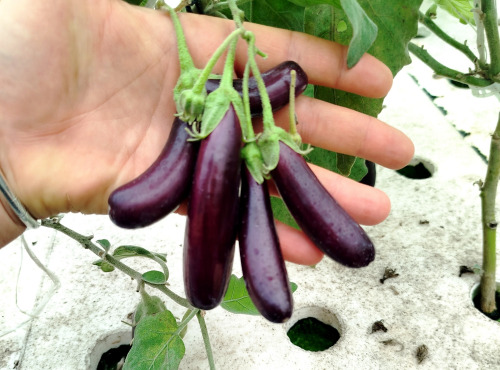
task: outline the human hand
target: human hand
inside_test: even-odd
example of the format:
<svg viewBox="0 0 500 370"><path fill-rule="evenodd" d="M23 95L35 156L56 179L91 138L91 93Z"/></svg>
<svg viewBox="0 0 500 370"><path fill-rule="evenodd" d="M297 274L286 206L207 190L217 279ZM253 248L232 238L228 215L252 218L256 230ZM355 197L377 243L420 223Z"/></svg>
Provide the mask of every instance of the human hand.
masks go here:
<svg viewBox="0 0 500 370"><path fill-rule="evenodd" d="M111 191L139 175L155 160L167 139L175 111L172 92L179 74L175 36L169 16L156 11L132 6L120 0L89 2L62 0L35 3L24 0L1 0L0 6L0 84L3 88L0 97L0 168L12 190L34 217L43 218L62 212L107 213L107 200ZM392 83L390 70L368 54L351 71L345 67L346 47L302 34L255 25L246 26L255 33L258 47L269 55L259 63L264 71L285 60L295 60L304 68L311 82L371 97L385 96ZM413 145L405 135L378 120L347 109L301 96L296 102L299 132L305 142L327 149L362 157L391 168L403 167L413 155ZM389 198L381 191L355 182L323 169L313 168L326 187L354 219L363 224L376 224L387 217L390 207ZM210 17L182 13L181 18L190 51L197 66L202 67L219 44L232 31L232 22ZM285 258L293 262L311 264L318 262L322 255L302 233L278 222L278 230ZM241 75L246 61L246 51L242 44L238 51L235 73ZM286 113L276 115L277 124L287 124Z"/></svg>

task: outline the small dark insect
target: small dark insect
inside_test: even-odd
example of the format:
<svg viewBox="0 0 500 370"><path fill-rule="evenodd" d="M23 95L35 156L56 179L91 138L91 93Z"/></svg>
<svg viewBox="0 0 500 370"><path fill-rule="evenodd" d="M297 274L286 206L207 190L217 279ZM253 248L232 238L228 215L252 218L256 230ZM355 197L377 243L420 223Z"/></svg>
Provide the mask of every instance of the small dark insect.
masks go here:
<svg viewBox="0 0 500 370"><path fill-rule="evenodd" d="M423 362L428 356L429 354L428 348L424 343L417 348L416 354L417 360L419 364Z"/></svg>
<svg viewBox="0 0 500 370"><path fill-rule="evenodd" d="M371 333L376 333L374 332L380 331L387 332L388 330L385 325L384 325L382 320L378 320L380 321L373 322L371 330L372 329Z"/></svg>
<svg viewBox="0 0 500 370"><path fill-rule="evenodd" d="M397 270L386 267L382 278L379 280L381 284L384 284L385 280L392 278L398 277L400 275L395 271Z"/></svg>
<svg viewBox="0 0 500 370"><path fill-rule="evenodd" d="M420 220L419 223L421 225L428 225L429 223L429 221L427 220Z"/></svg>
<svg viewBox="0 0 500 370"><path fill-rule="evenodd" d="M459 276L460 278L463 274L470 273L474 274L474 270L468 266L462 265L461 267L460 265Z"/></svg>

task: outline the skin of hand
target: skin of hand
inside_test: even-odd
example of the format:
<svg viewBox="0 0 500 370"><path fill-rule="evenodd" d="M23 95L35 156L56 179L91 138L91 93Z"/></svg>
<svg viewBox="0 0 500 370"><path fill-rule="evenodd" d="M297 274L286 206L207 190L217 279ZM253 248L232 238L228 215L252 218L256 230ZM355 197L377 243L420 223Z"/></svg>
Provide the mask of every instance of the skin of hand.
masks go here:
<svg viewBox="0 0 500 370"><path fill-rule="evenodd" d="M171 21L167 14L130 5L120 0L103 0L95 1L61 0L30 2L23 0L1 0L0 5L0 161L0 169L11 189L34 217L41 218L65 212L80 212L90 214L107 214L107 198L114 189L140 175L158 156L169 134L175 111L172 91L179 74L176 41ZM265 59L259 58L260 70L266 70L285 60L295 60L303 67L312 83L333 87L370 97L384 97L392 85L392 76L387 66L366 54L354 68L346 69L346 47L304 34L251 24L245 25L256 34L257 47L269 56ZM305 142L328 149L365 158L390 168L402 168L413 156L413 144L403 133L370 116L303 96L296 100L296 110L299 122L298 130ZM390 212L390 201L382 191L358 183L317 167L313 167L320 180L354 219L369 226L383 221ZM197 67L201 68L224 38L233 30L234 24L227 20L184 13L180 15L189 49ZM315 264L323 257L320 251L299 231L279 223L277 227L285 258L295 263ZM235 74L241 76L246 60L246 47L241 42L238 47ZM10 212L10 227L16 226L16 234L0 238L1 245L21 234L24 229ZM276 122L284 126L288 121L287 112L276 114ZM215 71L222 71L220 62Z"/></svg>

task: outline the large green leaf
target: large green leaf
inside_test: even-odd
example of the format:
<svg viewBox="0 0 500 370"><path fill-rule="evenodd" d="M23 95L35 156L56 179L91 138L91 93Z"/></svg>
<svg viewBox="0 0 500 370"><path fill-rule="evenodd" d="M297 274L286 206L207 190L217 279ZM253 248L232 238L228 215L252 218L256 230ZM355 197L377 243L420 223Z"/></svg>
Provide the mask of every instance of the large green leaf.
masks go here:
<svg viewBox="0 0 500 370"><path fill-rule="evenodd" d="M177 369L185 353L185 346L177 331L178 325L172 313L168 310L164 310L154 315L143 316L136 327L133 344L125 363L123 369L128 370L166 370Z"/></svg>
<svg viewBox="0 0 500 370"><path fill-rule="evenodd" d="M245 12L245 16L250 22L268 25L279 28L283 28L296 31L303 31L303 27L304 7L293 4L286 0L254 0L241 6L241 9Z"/></svg>

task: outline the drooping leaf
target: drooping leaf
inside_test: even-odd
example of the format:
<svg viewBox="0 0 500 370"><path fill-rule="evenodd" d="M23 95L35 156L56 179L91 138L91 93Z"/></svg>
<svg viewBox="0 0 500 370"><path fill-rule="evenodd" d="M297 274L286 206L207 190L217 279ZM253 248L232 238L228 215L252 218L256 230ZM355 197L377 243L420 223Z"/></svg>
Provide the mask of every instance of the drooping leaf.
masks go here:
<svg viewBox="0 0 500 370"><path fill-rule="evenodd" d="M166 262L166 256L158 253L153 253L144 248L138 246L128 245L124 245L118 247L114 250L112 255L116 258L119 259L134 257L144 257L149 258L154 260L158 258Z"/></svg>
<svg viewBox="0 0 500 370"><path fill-rule="evenodd" d="M162 268L165 281L169 279L169 271L167 265L165 264L166 260L166 256L158 253L153 253L144 248L138 246L128 245L120 246L114 250L112 256L119 260L126 258L137 257L142 257L146 258L151 259L158 263Z"/></svg>
<svg viewBox="0 0 500 370"><path fill-rule="evenodd" d="M353 0L340 0L343 10L347 16L352 27L352 36L349 45L347 60L347 64L348 68L352 68L368 50L375 40L377 35L378 29L376 25L367 15L361 6L359 6L358 2ZM343 24L342 27L336 27L336 29L346 29L346 24Z"/></svg>
<svg viewBox="0 0 500 370"><path fill-rule="evenodd" d="M125 370L165 370L178 369L180 363L185 353L185 346L177 331L178 325L173 315L170 311L166 310L154 315L150 315L143 317L135 328L134 341L123 368Z"/></svg>
<svg viewBox="0 0 500 370"><path fill-rule="evenodd" d="M246 288L245 282L243 277L238 278L232 273L230 280L227 291L223 300L221 304L221 307L230 312L237 314L260 315L259 311L257 309L251 300L251 299ZM294 292L297 290L297 284L291 282L290 285L291 291Z"/></svg>

